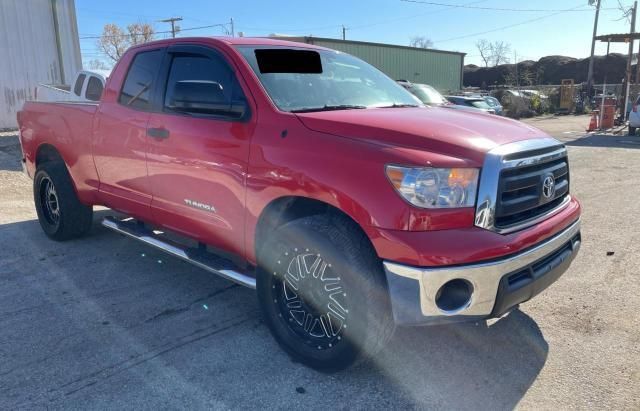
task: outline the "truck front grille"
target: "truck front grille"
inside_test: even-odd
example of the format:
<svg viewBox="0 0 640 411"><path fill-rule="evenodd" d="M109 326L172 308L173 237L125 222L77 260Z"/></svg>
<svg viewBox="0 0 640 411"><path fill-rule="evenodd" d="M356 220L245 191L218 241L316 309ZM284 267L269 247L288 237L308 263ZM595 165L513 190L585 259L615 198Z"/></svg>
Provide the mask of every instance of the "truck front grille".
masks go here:
<svg viewBox="0 0 640 411"><path fill-rule="evenodd" d="M546 162L533 165L502 170L500 176L498 184L498 192L496 205L495 226L499 228L506 228L537 217L557 207L562 203L569 192L569 171L568 160L566 156ZM550 197L546 197L543 192L544 179L553 176L553 193Z"/></svg>
<svg viewBox="0 0 640 411"><path fill-rule="evenodd" d="M552 216L569 204L570 197L569 192L570 186L569 163L565 146L555 139L546 137L537 139L525 140L498 146L487 153L481 173L476 207L475 222L476 226L504 234L523 229L538 223Z"/></svg>

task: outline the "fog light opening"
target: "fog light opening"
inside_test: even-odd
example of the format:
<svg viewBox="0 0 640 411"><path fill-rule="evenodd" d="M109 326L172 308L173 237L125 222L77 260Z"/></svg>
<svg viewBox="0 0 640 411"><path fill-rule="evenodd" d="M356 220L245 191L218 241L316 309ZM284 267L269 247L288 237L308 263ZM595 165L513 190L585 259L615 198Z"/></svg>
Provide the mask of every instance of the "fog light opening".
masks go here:
<svg viewBox="0 0 640 411"><path fill-rule="evenodd" d="M473 287L469 281L462 279L454 279L441 286L436 295L435 303L439 309L446 313L453 314L467 308L470 302L473 291Z"/></svg>

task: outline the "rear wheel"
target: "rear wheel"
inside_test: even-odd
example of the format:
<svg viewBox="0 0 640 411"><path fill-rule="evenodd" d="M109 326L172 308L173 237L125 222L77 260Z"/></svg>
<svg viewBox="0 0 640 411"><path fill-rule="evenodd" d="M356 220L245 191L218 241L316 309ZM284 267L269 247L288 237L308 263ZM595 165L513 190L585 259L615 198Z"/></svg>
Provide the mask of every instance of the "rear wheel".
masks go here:
<svg viewBox="0 0 640 411"><path fill-rule="evenodd" d="M365 237L351 221L341 216L320 215L295 220L277 229L262 248L259 254L259 271L257 281L258 298L268 326L279 343L293 358L313 368L332 371L342 369L367 356L375 354L391 336L394 328L382 266Z"/></svg>
<svg viewBox="0 0 640 411"><path fill-rule="evenodd" d="M38 167L34 179L34 200L39 221L42 228L48 237L58 241L62 241L82 236L91 229L93 211L91 207L83 205L79 200L76 194L70 177L64 164L59 162L47 162Z"/></svg>

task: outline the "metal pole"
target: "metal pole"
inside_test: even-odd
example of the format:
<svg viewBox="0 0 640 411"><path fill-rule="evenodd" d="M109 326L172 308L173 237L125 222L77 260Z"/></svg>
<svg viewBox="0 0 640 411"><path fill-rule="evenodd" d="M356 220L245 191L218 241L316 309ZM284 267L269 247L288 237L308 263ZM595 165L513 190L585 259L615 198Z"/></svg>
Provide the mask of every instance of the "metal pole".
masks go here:
<svg viewBox="0 0 640 411"><path fill-rule="evenodd" d="M626 78L626 86L624 103L623 110L623 118L626 120L628 116L627 113L627 108L629 97L630 90L631 72L631 63L633 51L634 41L632 36L631 37L629 43L629 47L627 67ZM637 1L635 1L632 11L631 22L631 29L630 31L631 35L635 32L635 28L637 5Z"/></svg>
<svg viewBox="0 0 640 411"><path fill-rule="evenodd" d="M596 7L596 10L594 24L592 41L590 58L588 71L587 82L587 95L589 98L591 91L593 80L594 56L596 39L595 38L597 35L597 30L599 15L600 8L602 0L598 0Z"/></svg>
<svg viewBox="0 0 640 411"><path fill-rule="evenodd" d="M604 116L604 104L606 92L607 78L606 71L605 71L603 87L601 102L601 106L599 115L600 119L599 124L599 128L602 129L603 120ZM607 44L607 51L605 59L605 65L606 63L606 59L608 58L610 50L610 38Z"/></svg>
<svg viewBox="0 0 640 411"><path fill-rule="evenodd" d="M344 25L342 25L342 40L346 40L346 29Z"/></svg>
<svg viewBox="0 0 640 411"><path fill-rule="evenodd" d="M233 18L230 19L231 33L231 37L235 37L234 23Z"/></svg>

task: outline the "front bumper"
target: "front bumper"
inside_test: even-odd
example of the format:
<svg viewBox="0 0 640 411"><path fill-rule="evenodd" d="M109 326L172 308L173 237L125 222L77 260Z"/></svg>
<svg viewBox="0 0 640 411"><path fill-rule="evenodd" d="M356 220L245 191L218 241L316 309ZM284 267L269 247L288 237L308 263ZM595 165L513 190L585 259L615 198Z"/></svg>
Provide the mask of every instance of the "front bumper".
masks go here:
<svg viewBox="0 0 640 411"><path fill-rule="evenodd" d="M430 324L498 317L519 304L528 300L542 291L562 275L576 256L580 246L580 222L579 220L549 239L526 250L500 259L473 264L443 267L426 268L414 267L385 261L384 264L395 322L399 325ZM460 301L453 307L449 304L443 304L441 288L452 280L467 284L471 296Z"/></svg>

